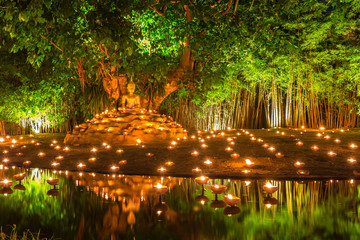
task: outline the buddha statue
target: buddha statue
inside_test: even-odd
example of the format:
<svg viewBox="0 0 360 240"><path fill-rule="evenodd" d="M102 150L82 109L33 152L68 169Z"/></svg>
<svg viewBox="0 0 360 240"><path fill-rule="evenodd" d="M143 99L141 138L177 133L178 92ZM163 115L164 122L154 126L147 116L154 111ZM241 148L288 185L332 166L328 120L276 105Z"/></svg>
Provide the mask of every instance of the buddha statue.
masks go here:
<svg viewBox="0 0 360 240"><path fill-rule="evenodd" d="M123 107L132 108L140 107L140 99L139 95L134 94L135 89L135 85L131 79L130 83L128 83L127 90L128 90L128 94L122 96L122 105Z"/></svg>

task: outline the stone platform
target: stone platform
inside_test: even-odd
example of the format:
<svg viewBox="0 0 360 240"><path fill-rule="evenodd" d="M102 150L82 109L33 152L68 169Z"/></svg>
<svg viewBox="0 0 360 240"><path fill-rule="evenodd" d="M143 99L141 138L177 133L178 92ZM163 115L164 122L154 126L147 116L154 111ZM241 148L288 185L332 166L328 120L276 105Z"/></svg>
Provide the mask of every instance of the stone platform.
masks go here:
<svg viewBox="0 0 360 240"><path fill-rule="evenodd" d="M186 131L170 117L158 114L153 111L147 111L144 109L134 108L132 109L124 109L120 111L107 111L99 115L96 115L92 120L88 120L84 123L75 127L73 131L67 134L64 140L65 144L81 145L84 144L101 144L105 142L113 144L126 145L165 143L175 139L187 137Z"/></svg>

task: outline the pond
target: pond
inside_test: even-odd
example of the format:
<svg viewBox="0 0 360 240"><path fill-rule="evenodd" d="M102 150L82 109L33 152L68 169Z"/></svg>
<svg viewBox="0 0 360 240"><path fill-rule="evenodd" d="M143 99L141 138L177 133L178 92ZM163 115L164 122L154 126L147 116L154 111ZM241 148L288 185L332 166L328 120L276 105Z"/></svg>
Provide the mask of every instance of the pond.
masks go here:
<svg viewBox="0 0 360 240"><path fill-rule="evenodd" d="M201 179L179 178L164 176L145 176L115 175L81 172L56 171L37 169L11 168L0 170L0 179L4 186L4 178L13 181L10 188L2 187L0 198L0 223L3 232L9 233L15 226L18 233L29 230L34 234L40 233L40 237L53 237L57 239L356 239L360 239L359 190L359 182L355 180L347 180L309 181L305 182L287 181L250 180L244 181L229 179L211 179L201 186ZM241 202L235 206L230 206L223 201L237 200L238 196ZM267 183L276 186L273 193L263 186ZM24 173L25 177L20 184L14 179L19 177L18 173ZM58 185L53 186L48 183L50 178L59 180ZM215 195L211 189L224 193Z"/></svg>

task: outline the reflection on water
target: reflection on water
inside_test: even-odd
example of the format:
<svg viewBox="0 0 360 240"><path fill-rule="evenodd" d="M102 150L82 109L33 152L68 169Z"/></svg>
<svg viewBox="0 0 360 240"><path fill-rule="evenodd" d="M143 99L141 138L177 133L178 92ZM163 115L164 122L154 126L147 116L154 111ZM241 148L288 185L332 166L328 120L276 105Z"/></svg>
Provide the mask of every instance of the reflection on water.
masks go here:
<svg viewBox="0 0 360 240"><path fill-rule="evenodd" d="M53 236L60 239L209 239L360 239L358 182L353 180L345 181L313 181L309 182L250 180L246 181L222 179L199 178L195 180L187 178L110 175L87 173L59 172L55 173L47 170L14 168L0 171L1 188L0 203L0 226L8 232L15 223L19 232L29 229L33 232L40 231L43 236Z"/></svg>

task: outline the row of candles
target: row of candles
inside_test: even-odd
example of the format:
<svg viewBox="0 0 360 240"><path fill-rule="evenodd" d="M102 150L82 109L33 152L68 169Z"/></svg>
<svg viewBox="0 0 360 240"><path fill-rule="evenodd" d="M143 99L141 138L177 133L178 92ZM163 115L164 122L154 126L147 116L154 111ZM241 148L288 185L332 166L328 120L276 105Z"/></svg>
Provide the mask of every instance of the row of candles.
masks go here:
<svg viewBox="0 0 360 240"><path fill-rule="evenodd" d="M199 142L203 148L207 148L206 140L212 138L220 136L220 137L225 136L225 132L205 131L198 131L198 138ZM234 152L231 146L235 145L235 141L236 137L228 137L227 140L230 146L226 147L225 151L229 152L232 159L237 159L241 156L238 153ZM69 146L62 147L58 145L56 139L49 145L56 150L62 150L66 152L70 151ZM249 136L251 141L262 143L264 141L260 138L257 138L252 134L242 129L241 130L244 134ZM119 169L119 165L123 165L128 162L125 160L120 160L117 165L114 164L110 166L110 171L115 171ZM54 168L60 165L59 161L65 159L61 154L54 159L56 160L50 164ZM18 143L16 139L10 139L10 135L5 138L0 138L0 142L3 142L7 140L14 144ZM272 152L276 150L274 146L270 146L265 142L262 146ZM249 159L245 159L245 166L252 167L255 163ZM298 168L304 167L305 163L298 161L293 164ZM214 162L207 158L203 163L207 166L211 166ZM165 173L167 170L163 165L156 170L161 173ZM81 162L76 166L80 169L86 168L86 163ZM352 156L346 160L352 164L358 162ZM198 174L202 171L200 167L196 167L191 171ZM93 147L89 150L92 154L96 154L99 148ZM299 169L297 173L301 175L308 174L308 171ZM170 147L174 148L179 143L175 140L170 143ZM199 152L195 150L196 151L191 152L191 156L195 157L199 157ZM285 155L278 151L275 155L276 158L281 158ZM355 149L358 147L354 142L349 145L350 149ZM164 164L169 167L174 165L173 161L168 161ZM276 135L285 136L285 132L277 130ZM111 149L110 145L104 142L102 146L106 149ZM333 151L329 151L328 155L332 157L338 155ZM303 146L303 142L297 139L296 146ZM88 159L91 163L96 160L96 156L92 156ZM22 165L27 166L31 165L31 161L24 161ZM318 146L315 145L310 148L315 151L319 150ZM43 158L46 154L39 151L38 156ZM145 155L152 158L155 154L149 152ZM2 162L6 164L10 161L8 158L4 158ZM120 154L125 151L122 149L117 149L116 153ZM244 173L250 173L250 170L246 169L245 168ZM209 133L205 138L201 135L205 133ZM190 139L196 139L196 135L192 135ZM40 144L32 139L31 143ZM329 139L329 135L325 135L324 139ZM301 134L307 130L302 127L303 131L299 133ZM23 156L20 151L16 156ZM141 145L141 140L138 138L138 144ZM3 154L7 154L9 150L5 150ZM316 135L323 135L326 133L319 133ZM334 142L341 142L338 138ZM238 131L235 135L241 135ZM20 148L26 148L25 144ZM290 135L290 137L294 137L294 135ZM20 140L24 139L20 136ZM320 130L324 130L322 127ZM34 137L31 134L30 137ZM141 147L145 147L142 144Z"/></svg>
<svg viewBox="0 0 360 240"><path fill-rule="evenodd" d="M13 181L8 179L3 179L5 180L0 181L0 187L2 187L0 190L0 194L2 194L5 196L11 195L14 192L11 188L13 184ZM55 188L59 183L59 179L51 177L47 179L47 183L52 186L54 187L48 191L46 195L52 196L56 196L60 194L59 189ZM19 182L14 187L15 190L25 191L26 189L24 185L21 182L25 179L26 175L25 173L20 173L13 175L13 179Z"/></svg>
<svg viewBox="0 0 360 240"><path fill-rule="evenodd" d="M238 206L241 202L240 197L235 196L231 194L224 194L228 188L224 185L218 184L214 184L210 186L210 189L215 196L215 198L209 206L216 209L220 208L224 208L223 213L229 216L237 214L240 212L240 208ZM278 200L271 195L278 190L278 187L274 185L268 180L263 186L263 190L265 195L263 202L266 208L270 208L274 205L278 205ZM168 187L158 183L154 187L155 191L159 194L159 203L155 205L154 209L158 215L167 210L167 206L161 199L161 195L165 194L168 190ZM203 194L205 190L204 185L209 182L210 178L205 176L201 176L194 179L197 184L201 185L202 189L201 195L195 197L195 201L199 202L204 205L211 200ZM217 196L224 193L222 200L219 200ZM244 181L247 186L250 184L250 181Z"/></svg>

